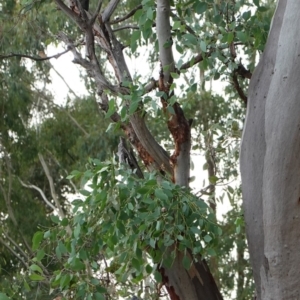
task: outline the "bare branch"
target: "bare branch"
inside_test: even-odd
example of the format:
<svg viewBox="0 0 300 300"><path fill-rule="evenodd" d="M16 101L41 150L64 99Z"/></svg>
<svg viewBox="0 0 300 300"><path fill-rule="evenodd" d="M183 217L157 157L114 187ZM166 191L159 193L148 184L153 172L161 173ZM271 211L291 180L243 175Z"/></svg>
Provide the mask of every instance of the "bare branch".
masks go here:
<svg viewBox="0 0 300 300"><path fill-rule="evenodd" d="M141 29L137 26L131 25L126 25L116 28L114 28L113 31L114 32L120 31L126 29L132 29L137 30Z"/></svg>
<svg viewBox="0 0 300 300"><path fill-rule="evenodd" d="M66 169L63 168L57 159L50 150L46 149L46 151L50 154L52 158L59 167L63 170L66 175L70 175L69 174ZM71 179L69 181L73 188L75 193L79 192L78 191L75 185Z"/></svg>
<svg viewBox="0 0 300 300"><path fill-rule="evenodd" d="M73 62L79 64L86 69L89 74L95 79L96 83L100 85L102 88L106 88L112 91L117 92L118 90L113 85L109 83L103 75L99 66L94 64L83 58L81 54L77 51L73 42L68 38L66 34L65 34L61 32L58 34L58 38L66 44L71 50L74 57L74 58Z"/></svg>
<svg viewBox="0 0 300 300"><path fill-rule="evenodd" d="M57 68L53 68L55 67L49 62L51 67L56 74L57 75L58 75L67 87L69 91L73 94L75 98L79 98L74 91L69 85L64 78L56 69Z"/></svg>
<svg viewBox="0 0 300 300"><path fill-rule="evenodd" d="M108 21L115 10L120 1L121 0L111 0L108 4L106 8L104 10L102 14L102 22L105 23Z"/></svg>
<svg viewBox="0 0 300 300"><path fill-rule="evenodd" d="M68 49L62 52L51 56L41 57L34 56L23 54L13 53L6 55L0 55L0 59L4 59L14 57L28 58L35 61L44 61L49 60L53 58L55 58L57 59L62 55L70 51L72 49Z"/></svg>
<svg viewBox="0 0 300 300"><path fill-rule="evenodd" d="M78 15L75 11L71 10L68 6L66 6L62 0L54 0L58 7L83 30L85 22L81 19L79 12ZM85 12L84 9L83 11Z"/></svg>
<svg viewBox="0 0 300 300"><path fill-rule="evenodd" d="M146 85L144 89L145 89L145 93L149 93L150 92L158 87L158 81L153 78L151 78L151 81Z"/></svg>
<svg viewBox="0 0 300 300"><path fill-rule="evenodd" d="M2 192L6 205L8 213L9 216L17 230L24 244L27 248L29 252L31 252L31 248L27 242L21 231L17 221L14 214L11 204L11 196L12 186L12 182L11 165L9 160L7 156L5 154L5 158L8 172L8 192L6 193L4 188L2 184L0 184L0 188Z"/></svg>
<svg viewBox="0 0 300 300"><path fill-rule="evenodd" d="M183 64L182 65L179 70L179 71L186 70L195 65L203 60L203 56L201 53L197 55L191 59L187 62ZM209 53L206 55L208 56L211 54Z"/></svg>
<svg viewBox="0 0 300 300"><path fill-rule="evenodd" d="M130 11L129 13L122 17L118 17L114 19L116 20L110 21L110 24L115 24L123 21L129 18L134 15L137 10L142 9L142 5L141 4L139 5Z"/></svg>
<svg viewBox="0 0 300 300"><path fill-rule="evenodd" d="M96 11L92 17L91 16L90 24L94 24L96 20L98 15L99 15L103 2L102 0L99 0Z"/></svg>
<svg viewBox="0 0 300 300"><path fill-rule="evenodd" d="M18 179L22 186L26 187L27 188L34 189L38 191L46 204L52 209L55 211L57 210L55 206L47 199L43 191L38 187L32 184L25 184L18 176Z"/></svg>
<svg viewBox="0 0 300 300"><path fill-rule="evenodd" d="M4 235L6 239L8 239L10 243L14 245L18 250L26 259L27 262L29 259L29 257L17 243L5 232L3 232Z"/></svg>
<svg viewBox="0 0 300 300"><path fill-rule="evenodd" d="M78 123L76 119L72 116L68 110L65 110L66 113L69 117L74 123L83 133L86 136L84 137L88 137L90 136L88 132Z"/></svg>
<svg viewBox="0 0 300 300"><path fill-rule="evenodd" d="M29 267L29 266L21 256L20 258L20 255L13 250L12 247L10 247L0 236L0 243L4 246L19 260L20 260L20 261L25 267L27 270Z"/></svg>
<svg viewBox="0 0 300 300"><path fill-rule="evenodd" d="M59 201L56 193L55 190L53 179L50 173L50 171L47 164L46 163L42 154L38 153L38 156L43 168L49 183L51 194L54 201L58 210L58 213L59 215L62 219L65 218L65 215L62 209L61 205Z"/></svg>

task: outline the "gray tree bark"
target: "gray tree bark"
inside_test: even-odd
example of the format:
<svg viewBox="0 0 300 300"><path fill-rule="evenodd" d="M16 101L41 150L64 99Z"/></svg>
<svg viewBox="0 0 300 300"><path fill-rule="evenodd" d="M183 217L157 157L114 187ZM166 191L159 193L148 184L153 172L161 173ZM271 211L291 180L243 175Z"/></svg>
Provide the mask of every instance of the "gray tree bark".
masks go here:
<svg viewBox="0 0 300 300"><path fill-rule="evenodd" d="M300 160L299 154L300 150L300 86L299 82L300 74L300 1L294 0L279 0L265 50L258 66L253 74L249 90L247 114L241 148L241 165L242 185L246 227L251 261L253 269L257 293L257 299L300 299L299 281L300 273Z"/></svg>

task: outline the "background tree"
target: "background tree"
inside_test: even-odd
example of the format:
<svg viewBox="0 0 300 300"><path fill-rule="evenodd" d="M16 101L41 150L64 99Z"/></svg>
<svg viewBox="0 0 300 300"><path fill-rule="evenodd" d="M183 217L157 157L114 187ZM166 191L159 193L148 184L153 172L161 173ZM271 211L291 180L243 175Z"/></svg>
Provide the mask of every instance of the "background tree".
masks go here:
<svg viewBox="0 0 300 300"><path fill-rule="evenodd" d="M2 63L1 76L7 76L7 84L14 84L10 76L27 79L27 105L22 102L28 119L18 105L9 101L9 94L14 90L18 102L24 96L15 87L2 87L3 101L9 107L1 113L11 121L1 127L3 136L9 136L9 144L1 143L3 151L1 158L4 168L2 184L4 208L2 228L13 228L17 233L12 237L3 234L1 243L8 255L4 266L11 278L22 269L30 269L23 289L7 284L7 274L2 277L9 297L19 299L20 293L27 299L37 294L44 298L49 289L54 294L91 299L115 298L136 293L146 298L156 298L162 295L164 286L170 299L221 299L220 288L223 294L230 296L234 289L239 299L251 299L251 273L246 259L247 255L239 206L240 194L239 187L227 183L237 178L238 139L247 101L246 88L255 64L256 53L263 50L269 27L272 2L262 6L256 1L201 1L172 3L165 1L136 3L132 1L122 4L117 1L92 2L89 12L84 11L79 2L66 3L56 0L49 2L28 2L23 8L13 1L7 1L2 7L1 19L3 23ZM85 70L85 77L91 96L84 101L71 101L63 108L54 106L47 91L31 84L40 81L47 83L51 64L42 62L51 58L45 55L48 44L59 42L66 44L66 52L72 52L75 62ZM116 164L109 146L116 151L116 139L121 130L134 149L140 164L140 172ZM201 191L192 191L188 188L190 181L190 158L191 149L204 155L209 185ZM149 70L148 76L131 75L124 56L135 59L142 51L149 56L144 60ZM216 226L217 203L226 195L230 199L233 209L228 215L229 222ZM39 203L40 218L29 224L30 229L17 225L26 222L20 202L32 213L38 197L44 201ZM207 81L220 78L226 82L226 98L207 88ZM89 162L78 187L80 172L75 170L70 177L71 182L65 181L65 174L74 169L82 170L89 155L95 158ZM77 199L70 204L65 194L79 189L85 200ZM33 238L34 259L29 238L36 229L38 223L40 228ZM33 126L32 112L42 117L37 125ZM14 66L23 72L21 76L8 70ZM208 262L215 277L214 281L203 256L209 258ZM29 66L24 61L25 56L37 62ZM15 261L13 270L7 269L12 257ZM23 21L27 26L11 26L11 19L16 25ZM32 204L24 200L24 188ZM219 185L225 187L220 194L215 192ZM113 121L105 134L108 118ZM99 113L95 106L95 99L103 112ZM46 225L45 242L41 231ZM230 253L237 248L237 258ZM218 240L222 231L226 239ZM18 42L21 35L24 46ZM84 188L86 182L92 189ZM42 102L35 99L42 95ZM50 221L45 215L52 216Z"/></svg>

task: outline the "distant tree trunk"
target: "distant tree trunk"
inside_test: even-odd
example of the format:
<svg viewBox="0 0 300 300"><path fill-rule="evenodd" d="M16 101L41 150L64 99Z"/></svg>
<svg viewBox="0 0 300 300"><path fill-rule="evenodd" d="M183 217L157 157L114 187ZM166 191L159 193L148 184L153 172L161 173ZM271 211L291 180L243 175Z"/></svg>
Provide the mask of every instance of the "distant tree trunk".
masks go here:
<svg viewBox="0 0 300 300"><path fill-rule="evenodd" d="M257 293L257 299L300 299L299 283L300 273L300 173L300 86L299 82L300 74L300 1L279 0L264 53L252 77L249 92L247 114L241 149L241 165L242 185L246 227L251 261L253 269Z"/></svg>

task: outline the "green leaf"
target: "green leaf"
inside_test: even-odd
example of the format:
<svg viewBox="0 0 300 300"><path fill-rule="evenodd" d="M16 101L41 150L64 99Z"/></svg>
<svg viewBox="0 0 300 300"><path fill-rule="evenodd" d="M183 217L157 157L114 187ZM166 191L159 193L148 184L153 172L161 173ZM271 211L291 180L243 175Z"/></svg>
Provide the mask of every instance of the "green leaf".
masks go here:
<svg viewBox="0 0 300 300"><path fill-rule="evenodd" d="M201 14L205 12L207 9L207 4L204 2L196 2L196 5L195 10L197 14Z"/></svg>
<svg viewBox="0 0 300 300"><path fill-rule="evenodd" d="M96 292L94 295L96 300L105 300L106 299L104 295L102 293Z"/></svg>
<svg viewBox="0 0 300 300"><path fill-rule="evenodd" d="M63 226L67 226L69 223L68 219L66 218L64 218L61 222L62 227Z"/></svg>
<svg viewBox="0 0 300 300"><path fill-rule="evenodd" d="M179 74L177 73L171 72L171 75L173 79L178 79L179 78Z"/></svg>
<svg viewBox="0 0 300 300"><path fill-rule="evenodd" d="M185 269L188 270L189 270L191 265L191 261L189 257L185 255L183 258L182 262Z"/></svg>
<svg viewBox="0 0 300 300"><path fill-rule="evenodd" d="M151 265L147 264L145 269L148 274L151 274L153 270L153 269Z"/></svg>
<svg viewBox="0 0 300 300"><path fill-rule="evenodd" d="M76 271L80 271L85 269L85 265L80 259L76 258L73 261L72 265L71 265L73 270Z"/></svg>
<svg viewBox="0 0 300 300"><path fill-rule="evenodd" d="M184 37L186 39L187 43L193 45L197 45L197 39L194 35L190 34L185 34Z"/></svg>
<svg viewBox="0 0 300 300"><path fill-rule="evenodd" d="M202 40L201 39L200 45L200 49L204 52L208 51L207 50L206 42Z"/></svg>
<svg viewBox="0 0 300 300"><path fill-rule="evenodd" d="M7 297L6 294L2 293L0 293L0 300L11 300L11 298Z"/></svg>
<svg viewBox="0 0 300 300"><path fill-rule="evenodd" d="M137 30L133 32L131 36L131 43L130 45L132 52L135 52L137 48L138 44L139 43L137 43L140 38L140 36L141 32L138 30Z"/></svg>
<svg viewBox="0 0 300 300"><path fill-rule="evenodd" d="M259 12L265 12L269 10L269 8L268 7L260 6L258 9Z"/></svg>
<svg viewBox="0 0 300 300"><path fill-rule="evenodd" d="M139 260L135 258L133 258L132 261L132 266L138 271L140 271L141 266Z"/></svg>
<svg viewBox="0 0 300 300"><path fill-rule="evenodd" d="M81 231L81 227L79 223L78 223L75 228L74 231L74 236L77 240L79 236Z"/></svg>
<svg viewBox="0 0 300 300"><path fill-rule="evenodd" d="M237 38L242 42L244 43L248 42L249 37L248 36L245 32L239 31L236 33Z"/></svg>
<svg viewBox="0 0 300 300"><path fill-rule="evenodd" d="M33 251L37 250L37 249L39 246L43 238L44 234L43 232L39 231L35 233L32 239L32 250L35 250Z"/></svg>
<svg viewBox="0 0 300 300"><path fill-rule="evenodd" d="M149 243L149 245L153 248L155 248L155 245L156 243L154 239L150 238Z"/></svg>
<svg viewBox="0 0 300 300"><path fill-rule="evenodd" d="M209 243L212 239L213 238L209 235L208 235L204 236L204 238L205 242Z"/></svg>
<svg viewBox="0 0 300 300"><path fill-rule="evenodd" d="M181 26L181 21L175 21L172 27L173 30L179 29Z"/></svg>
<svg viewBox="0 0 300 300"><path fill-rule="evenodd" d="M166 201L168 200L168 196L164 193L162 189L157 189L159 188L155 189L155 196L161 200Z"/></svg>
<svg viewBox="0 0 300 300"><path fill-rule="evenodd" d="M27 292L31 291L31 289L28 283L26 283L28 282L24 280L24 287ZM1 296L0 298L1 300Z"/></svg>
<svg viewBox="0 0 300 300"><path fill-rule="evenodd" d="M158 283L162 282L162 275L157 271L154 272L154 277L157 283L158 281Z"/></svg>
<svg viewBox="0 0 300 300"><path fill-rule="evenodd" d="M152 7L149 7L147 10L147 18L152 21L153 19L153 14L154 16L153 11Z"/></svg>
<svg viewBox="0 0 300 300"><path fill-rule="evenodd" d="M84 189L79 190L79 193L82 194L82 195L87 197L88 196L92 193L91 192Z"/></svg>
<svg viewBox="0 0 300 300"><path fill-rule="evenodd" d="M129 114L133 114L137 109L139 105L139 102L137 101L133 101L135 102L131 102L129 108Z"/></svg>
<svg viewBox="0 0 300 300"><path fill-rule="evenodd" d="M115 102L114 99L110 99L109 102L109 107L107 112L105 116L105 118L109 118L114 114L116 110L115 106Z"/></svg>
<svg viewBox="0 0 300 300"><path fill-rule="evenodd" d="M107 289L106 288L101 286L97 286L97 288L96 286L97 292L104 294L102 293L107 293Z"/></svg>
<svg viewBox="0 0 300 300"><path fill-rule="evenodd" d="M36 257L37 261L41 261L44 257L45 255L45 251L43 250L38 250L37 255L36 253Z"/></svg>
<svg viewBox="0 0 300 300"><path fill-rule="evenodd" d="M43 274L43 272L41 268L42 267L37 266L39 265L34 264L29 267L30 270L40 272L38 273Z"/></svg>
<svg viewBox="0 0 300 300"><path fill-rule="evenodd" d="M54 215L50 215L52 216L50 217L53 223L54 222L55 224L59 224L60 221L58 216Z"/></svg>
<svg viewBox="0 0 300 300"><path fill-rule="evenodd" d="M33 281L41 281L45 279L44 277L38 274L34 273L33 273L29 275L29 278Z"/></svg>
<svg viewBox="0 0 300 300"><path fill-rule="evenodd" d="M62 276L60 280L60 288L62 289L69 285L70 282L72 278L71 278L70 274L66 274Z"/></svg>
<svg viewBox="0 0 300 300"><path fill-rule="evenodd" d="M216 253L214 249L208 248L206 251L208 255L212 256L216 256Z"/></svg>

